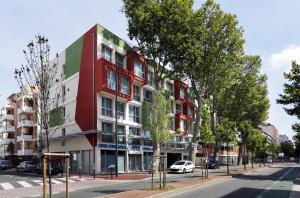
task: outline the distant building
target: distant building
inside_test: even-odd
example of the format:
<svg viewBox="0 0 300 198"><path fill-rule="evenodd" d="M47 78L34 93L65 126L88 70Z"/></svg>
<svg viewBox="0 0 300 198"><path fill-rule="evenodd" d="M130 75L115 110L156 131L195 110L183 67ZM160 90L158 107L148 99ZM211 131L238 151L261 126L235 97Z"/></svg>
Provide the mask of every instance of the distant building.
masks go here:
<svg viewBox="0 0 300 198"><path fill-rule="evenodd" d="M283 135L279 135L278 138L278 140L279 144L283 142L287 142L290 141L288 136L284 134Z"/></svg>
<svg viewBox="0 0 300 198"><path fill-rule="evenodd" d="M1 108L0 125L0 130L1 138L0 147L2 158L8 159L11 156L15 156L22 160L30 160L36 157L37 153L36 150L37 130L37 126L34 121L35 116L32 97L21 92L19 93L13 93L7 98L8 102L6 105Z"/></svg>
<svg viewBox="0 0 300 198"><path fill-rule="evenodd" d="M262 134L263 135L271 142L278 144L279 143L278 140L278 132L277 128L273 125L269 123L265 123L260 126L260 130Z"/></svg>

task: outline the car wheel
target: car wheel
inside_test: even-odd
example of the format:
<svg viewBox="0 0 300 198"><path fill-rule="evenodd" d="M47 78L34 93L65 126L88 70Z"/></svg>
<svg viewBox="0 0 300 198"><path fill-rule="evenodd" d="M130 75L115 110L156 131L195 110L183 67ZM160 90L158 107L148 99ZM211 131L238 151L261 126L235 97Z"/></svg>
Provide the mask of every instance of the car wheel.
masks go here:
<svg viewBox="0 0 300 198"><path fill-rule="evenodd" d="M185 174L186 173L186 169L183 169L183 172L181 173Z"/></svg>
<svg viewBox="0 0 300 198"><path fill-rule="evenodd" d="M193 168L192 171L193 174L195 172L195 168Z"/></svg>

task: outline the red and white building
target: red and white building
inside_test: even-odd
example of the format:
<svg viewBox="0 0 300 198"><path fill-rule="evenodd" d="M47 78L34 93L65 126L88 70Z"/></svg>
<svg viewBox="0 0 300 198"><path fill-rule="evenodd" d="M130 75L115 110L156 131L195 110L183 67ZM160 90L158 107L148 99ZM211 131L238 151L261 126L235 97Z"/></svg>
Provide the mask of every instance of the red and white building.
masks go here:
<svg viewBox="0 0 300 198"><path fill-rule="evenodd" d="M51 90L50 95L55 98L58 93L62 96L50 113L50 125L53 131L53 135L50 142L50 152L63 152L71 154L71 171L77 172L80 167L83 173L92 173L95 167L96 173L102 173L110 171L107 166L114 164L115 156L115 121L116 115L118 122L118 168L120 172L149 170L151 165L152 145L151 132L146 129L145 123L148 117L147 110L147 104L153 100L154 83L152 66L148 65L144 56L137 53L128 43L100 25L96 25L88 31L68 47L59 55L57 76L60 80ZM188 99L188 85L178 80L172 80L166 79L161 85L169 91L172 102L170 113L173 119L170 128L170 132L175 134L175 139L163 147L162 152L168 155L168 165L179 159L184 159L188 157L188 145L190 141L189 126L194 120L194 103ZM115 116L116 93L118 110Z"/></svg>

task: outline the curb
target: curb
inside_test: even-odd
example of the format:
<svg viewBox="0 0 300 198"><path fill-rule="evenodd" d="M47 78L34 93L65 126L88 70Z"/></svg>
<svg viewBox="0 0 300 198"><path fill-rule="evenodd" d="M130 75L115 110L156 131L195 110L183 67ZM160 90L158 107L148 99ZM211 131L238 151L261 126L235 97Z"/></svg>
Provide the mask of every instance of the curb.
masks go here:
<svg viewBox="0 0 300 198"><path fill-rule="evenodd" d="M175 195L179 192L182 193L189 191L191 189L200 187L204 187L209 185L218 183L232 178L236 175L243 175L247 173L254 172L258 169L258 170L262 170L270 168L271 167L268 166L264 167L258 167L254 169L250 169L245 171L244 170L240 171L239 172L232 175L224 176L220 178L216 178L209 181L205 181L201 183L200 183L185 187L172 190L165 192L160 193L155 195L147 196L147 198L152 198L169 197Z"/></svg>

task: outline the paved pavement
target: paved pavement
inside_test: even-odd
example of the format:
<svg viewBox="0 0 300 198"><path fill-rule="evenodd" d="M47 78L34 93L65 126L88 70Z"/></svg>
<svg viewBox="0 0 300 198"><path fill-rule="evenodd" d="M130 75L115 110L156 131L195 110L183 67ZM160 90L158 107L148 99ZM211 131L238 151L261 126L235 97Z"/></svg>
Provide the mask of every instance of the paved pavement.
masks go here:
<svg viewBox="0 0 300 198"><path fill-rule="evenodd" d="M165 195L162 197L183 198L187 198L185 197L194 198L192 197L198 198L200 194L202 198L215 198L219 197L226 198L236 198L240 197L247 198L288 198L290 193L293 186L293 181L300 170L299 166L295 167L295 165L288 165L288 167L282 166L275 166L269 169L263 170L265 171L247 173L243 175L237 175L227 180L212 184L204 185L192 189L186 192L177 192L174 194Z"/></svg>
<svg viewBox="0 0 300 198"><path fill-rule="evenodd" d="M101 178L94 180L90 177L80 181L74 177L70 179L78 182L70 182L70 194L72 198L93 197L116 194L117 193L126 192L139 189L145 189L150 188L151 184L149 178L137 181L115 180L109 180ZM41 189L42 180L40 177L36 177L36 175L25 174L23 175L5 175L3 172L0 176L0 197L40 197L42 193L42 187ZM174 186L177 184L190 180L196 179L198 182L201 175L201 171L194 173L189 173L184 175L180 174L168 174L168 183ZM65 188L64 179L55 178L52 180L53 186L53 193L55 198L65 197ZM224 166L223 168L214 170L209 170L210 179L216 176L226 176L226 169ZM230 167L232 173L236 173L244 167ZM10 185L4 184L4 188L2 183L9 183Z"/></svg>

